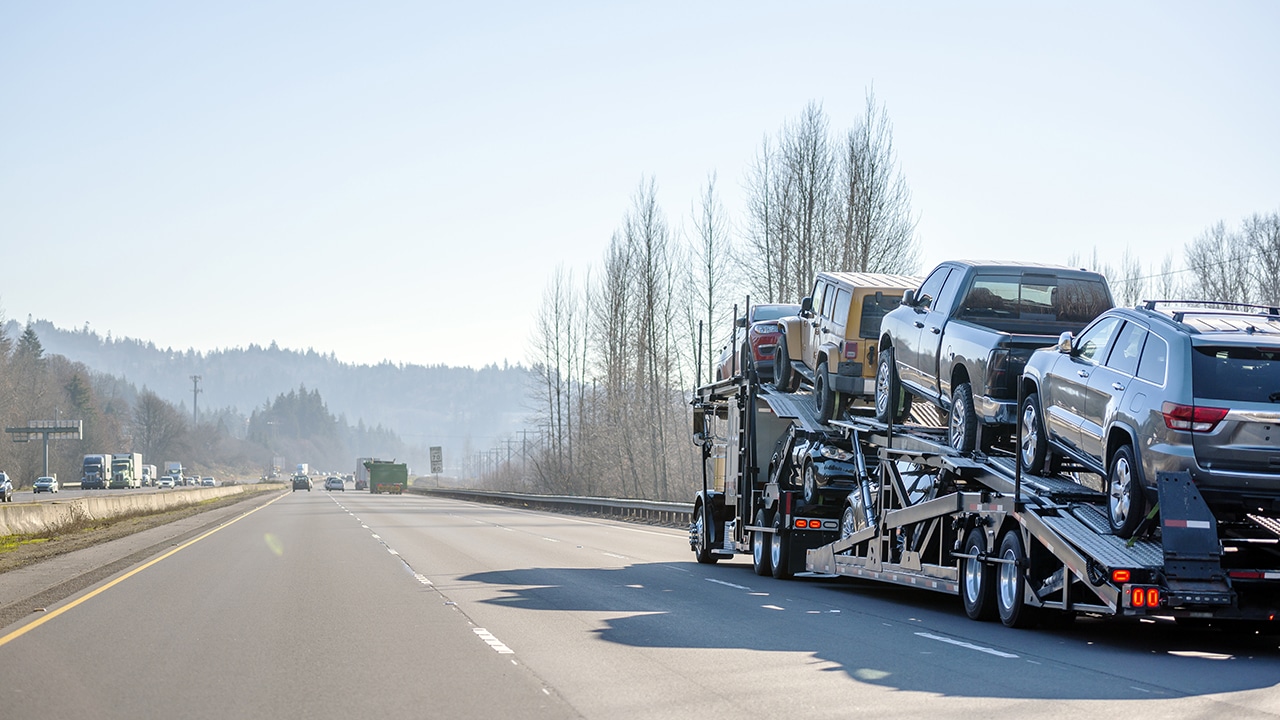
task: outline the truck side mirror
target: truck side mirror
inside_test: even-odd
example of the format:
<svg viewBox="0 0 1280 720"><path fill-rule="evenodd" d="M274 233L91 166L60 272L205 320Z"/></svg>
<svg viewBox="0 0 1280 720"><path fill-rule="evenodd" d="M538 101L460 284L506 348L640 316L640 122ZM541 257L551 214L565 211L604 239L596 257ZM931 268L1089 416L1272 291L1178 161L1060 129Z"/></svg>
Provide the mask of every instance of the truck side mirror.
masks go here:
<svg viewBox="0 0 1280 720"><path fill-rule="evenodd" d="M1064 354L1070 354L1073 350L1073 338L1071 332L1064 332L1060 334L1057 345L1058 351Z"/></svg>
<svg viewBox="0 0 1280 720"><path fill-rule="evenodd" d="M905 290L901 301L901 305L908 306L913 306L915 303L915 290L910 289Z"/></svg>

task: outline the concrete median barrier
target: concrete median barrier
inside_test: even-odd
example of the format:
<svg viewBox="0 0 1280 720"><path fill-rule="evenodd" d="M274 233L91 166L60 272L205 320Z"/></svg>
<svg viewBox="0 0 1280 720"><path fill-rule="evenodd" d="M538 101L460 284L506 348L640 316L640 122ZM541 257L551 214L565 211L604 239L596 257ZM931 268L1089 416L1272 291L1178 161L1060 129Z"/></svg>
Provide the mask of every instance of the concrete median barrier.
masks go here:
<svg viewBox="0 0 1280 720"><path fill-rule="evenodd" d="M0 536L36 534L86 521L98 521L126 515L150 514L197 504L208 500L241 494L247 491L284 489L284 485L276 483L179 489L161 492L130 494L117 494L38 503L8 503L0 506Z"/></svg>

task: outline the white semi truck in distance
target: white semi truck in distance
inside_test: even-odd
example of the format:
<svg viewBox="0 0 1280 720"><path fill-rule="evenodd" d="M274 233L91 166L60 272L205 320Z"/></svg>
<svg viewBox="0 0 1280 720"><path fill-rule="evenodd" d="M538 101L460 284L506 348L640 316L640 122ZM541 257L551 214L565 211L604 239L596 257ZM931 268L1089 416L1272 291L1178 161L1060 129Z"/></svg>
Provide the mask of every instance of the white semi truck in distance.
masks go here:
<svg viewBox="0 0 1280 720"><path fill-rule="evenodd" d="M182 463L178 461L166 461L164 464L164 475L172 477L175 485L183 484L184 480Z"/></svg>
<svg viewBox="0 0 1280 720"><path fill-rule="evenodd" d="M157 469L155 465L142 465L142 476L141 480L143 486L154 486L158 479Z"/></svg>
<svg viewBox="0 0 1280 720"><path fill-rule="evenodd" d="M111 477L109 487L115 489L140 488L142 484L142 455L138 453L118 453L112 455L111 464Z"/></svg>

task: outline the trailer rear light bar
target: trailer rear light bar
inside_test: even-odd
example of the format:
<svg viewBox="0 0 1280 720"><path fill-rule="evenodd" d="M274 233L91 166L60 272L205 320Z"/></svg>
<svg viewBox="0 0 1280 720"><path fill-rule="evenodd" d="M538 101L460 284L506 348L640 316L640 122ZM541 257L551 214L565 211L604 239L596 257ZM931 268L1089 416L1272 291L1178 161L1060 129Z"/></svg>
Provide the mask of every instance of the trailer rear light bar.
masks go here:
<svg viewBox="0 0 1280 720"><path fill-rule="evenodd" d="M1140 585L1124 585L1123 590L1123 607L1137 610L1159 609L1162 603L1162 594L1160 588L1156 586Z"/></svg>
<svg viewBox="0 0 1280 720"><path fill-rule="evenodd" d="M1233 570L1228 572L1228 576L1233 579L1252 580L1271 580L1280 579L1280 571L1261 571L1239 570Z"/></svg>
<svg viewBox="0 0 1280 720"><path fill-rule="evenodd" d="M834 519L823 519L798 518L793 523L794 528L800 530L839 530L839 521Z"/></svg>

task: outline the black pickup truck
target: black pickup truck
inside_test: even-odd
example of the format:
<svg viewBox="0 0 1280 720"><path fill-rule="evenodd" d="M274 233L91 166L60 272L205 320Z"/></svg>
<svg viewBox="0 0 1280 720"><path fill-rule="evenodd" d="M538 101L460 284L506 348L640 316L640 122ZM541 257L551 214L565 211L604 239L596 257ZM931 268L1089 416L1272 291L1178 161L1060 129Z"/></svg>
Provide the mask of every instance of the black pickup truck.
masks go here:
<svg viewBox="0 0 1280 720"><path fill-rule="evenodd" d="M876 417L886 422L891 411L896 421L907 416L913 397L921 398L949 412L948 435L951 446L964 453L986 445L1000 432L1013 426L1017 416L1017 381L1033 349L1053 345L1062 332L1078 333L1095 317L1114 305L1105 277L1095 272L1050 265L947 261L932 271L917 290L906 292L901 305L882 319L875 392Z"/></svg>

